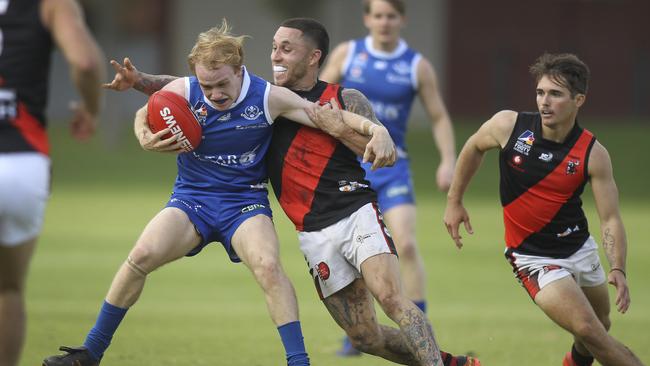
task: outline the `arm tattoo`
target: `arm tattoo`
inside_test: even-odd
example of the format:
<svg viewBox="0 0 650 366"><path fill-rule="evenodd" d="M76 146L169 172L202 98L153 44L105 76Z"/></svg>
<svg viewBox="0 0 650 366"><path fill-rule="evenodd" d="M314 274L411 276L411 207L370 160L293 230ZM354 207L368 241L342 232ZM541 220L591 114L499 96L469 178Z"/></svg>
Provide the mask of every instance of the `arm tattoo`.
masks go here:
<svg viewBox="0 0 650 366"><path fill-rule="evenodd" d="M346 109L348 111L365 117L374 123L383 126L381 122L377 118L375 114L369 101L362 93L355 89L343 89L342 94L341 93Z"/></svg>
<svg viewBox="0 0 650 366"><path fill-rule="evenodd" d="M150 95L159 90L172 81L178 79L178 77L165 75L152 75L140 72L139 71L140 78L135 84L133 88L145 94Z"/></svg>
<svg viewBox="0 0 650 366"><path fill-rule="evenodd" d="M606 228L603 233L603 247L608 260L610 263L610 265L614 265L615 255L614 251L615 249L615 238L612 234L610 228Z"/></svg>

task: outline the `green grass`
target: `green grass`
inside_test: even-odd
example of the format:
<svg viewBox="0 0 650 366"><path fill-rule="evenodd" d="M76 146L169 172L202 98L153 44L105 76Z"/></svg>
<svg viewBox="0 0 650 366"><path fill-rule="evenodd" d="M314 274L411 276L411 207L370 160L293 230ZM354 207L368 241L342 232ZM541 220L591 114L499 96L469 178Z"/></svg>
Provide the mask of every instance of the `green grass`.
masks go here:
<svg viewBox="0 0 650 366"><path fill-rule="evenodd" d="M58 128L53 131L53 188L42 236L31 268L28 290L28 335L22 365L38 365L44 356L56 353L57 346L80 344L94 321L97 311L115 273L147 221L166 203L175 171L174 156L141 152L132 137L126 135L125 142L112 149L98 143L85 146L74 144ZM477 352L485 365L557 365L571 344L570 336L547 320L517 284L503 255L501 212L498 201L496 155L490 153L471 187L466 202L476 234L465 238L465 249L457 251L442 226L444 195L433 188L436 153L426 131L410 135L418 199L418 240L427 266L429 315L442 348L455 352ZM104 360L102 365L282 365L284 357L278 334L268 316L262 294L243 265L230 264L220 244L213 244L196 257L181 260L151 274L142 297L128 314ZM613 325L612 334L632 348L646 363L650 358L646 331L650 326L650 248L648 244L649 200L645 187L648 181L647 162L640 161L649 128L633 124L615 128L602 124L591 127L611 151L621 192L621 208L628 234L629 245L628 268L633 306L627 315L612 313ZM306 269L292 226L275 204L275 220L280 237L284 267L296 287L306 342L314 365L389 365L371 355L344 361L333 356L342 334L320 303ZM585 192L585 204L595 236L599 238L590 192ZM457 141L463 141L477 125L470 123L457 129Z"/></svg>

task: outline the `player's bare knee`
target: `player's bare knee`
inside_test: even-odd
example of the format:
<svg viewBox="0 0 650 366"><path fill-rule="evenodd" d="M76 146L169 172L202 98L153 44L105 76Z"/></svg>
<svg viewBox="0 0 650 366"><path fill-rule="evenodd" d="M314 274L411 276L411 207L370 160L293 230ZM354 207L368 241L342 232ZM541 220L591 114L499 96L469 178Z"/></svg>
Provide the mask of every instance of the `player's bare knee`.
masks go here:
<svg viewBox="0 0 650 366"><path fill-rule="evenodd" d="M275 283L281 280L285 277L282 268L278 259L276 258L267 258L258 261L251 265L251 269L258 282L262 283Z"/></svg>
<svg viewBox="0 0 650 366"><path fill-rule="evenodd" d="M389 315L394 313L398 311L402 306L402 299L397 293L393 291L387 290L388 291L383 291L377 295L376 299L379 303L386 314Z"/></svg>
<svg viewBox="0 0 650 366"><path fill-rule="evenodd" d="M602 337L602 327L599 323L584 320L586 321L580 321L574 326L573 331L574 336L580 340L582 344L593 346L598 346Z"/></svg>
<svg viewBox="0 0 650 366"><path fill-rule="evenodd" d="M145 270L132 256L133 255L129 255L126 260L125 264L132 272L138 276L142 277L146 277L148 275L148 271Z"/></svg>
<svg viewBox="0 0 650 366"><path fill-rule="evenodd" d="M383 346L383 342L380 334L373 332L364 331L364 332L348 334L350 341L354 348L360 351L365 353L374 354Z"/></svg>
<svg viewBox="0 0 650 366"><path fill-rule="evenodd" d="M416 258L418 254L418 250L417 245L415 240L410 238L405 238L402 240L395 240L398 247L398 253L401 260L407 260Z"/></svg>

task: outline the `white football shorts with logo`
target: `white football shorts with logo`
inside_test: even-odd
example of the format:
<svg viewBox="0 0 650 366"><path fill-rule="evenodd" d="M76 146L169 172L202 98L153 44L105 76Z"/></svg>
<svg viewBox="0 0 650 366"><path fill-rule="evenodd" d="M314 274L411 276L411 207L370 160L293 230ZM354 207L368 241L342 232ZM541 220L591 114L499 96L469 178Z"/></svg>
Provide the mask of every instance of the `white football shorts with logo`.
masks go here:
<svg viewBox="0 0 650 366"><path fill-rule="evenodd" d="M350 284L356 279L362 277L361 270L362 263L369 258L383 253L392 254L397 254L392 240L375 203L368 203L355 212L351 216L321 230L308 232L299 232L300 247L306 259L310 272L313 277L319 296L323 299L337 292Z"/></svg>
<svg viewBox="0 0 650 366"><path fill-rule="evenodd" d="M568 276L572 276L580 287L594 287L603 284L606 280L606 276L601 264L598 252L598 247L593 237L590 237L577 252L567 258L560 259L545 257L525 255L513 252L508 259L513 267L516 276L527 291L533 300L539 291L552 282Z"/></svg>
<svg viewBox="0 0 650 366"><path fill-rule="evenodd" d="M0 246L15 246L38 236L42 227L45 208L49 195L50 169L50 159L41 153L33 152L18 152L14 153L0 153Z"/></svg>

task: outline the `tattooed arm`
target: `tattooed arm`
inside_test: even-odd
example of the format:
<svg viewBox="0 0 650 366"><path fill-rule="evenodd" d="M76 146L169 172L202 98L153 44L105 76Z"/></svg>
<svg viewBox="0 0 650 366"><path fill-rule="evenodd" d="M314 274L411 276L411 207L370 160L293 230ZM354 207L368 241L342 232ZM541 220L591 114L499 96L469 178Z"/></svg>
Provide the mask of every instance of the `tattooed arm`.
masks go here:
<svg viewBox="0 0 650 366"><path fill-rule="evenodd" d="M123 65L114 60L109 61L115 70L115 75L113 81L102 85L105 88L117 91L122 91L133 88L145 94L150 95L159 90L174 80L179 78L175 76L163 75L153 75L144 73L138 70L131 62L129 58L124 58Z"/></svg>
<svg viewBox="0 0 650 366"><path fill-rule="evenodd" d="M366 136L358 133L344 123L341 119L337 121L318 119L313 122L322 130L338 139L357 155L363 155L367 144L370 140L370 136ZM360 92L354 89L342 89L342 98L345 105L345 110L365 117L370 121L378 125L382 125L377 119L367 98Z"/></svg>
<svg viewBox="0 0 650 366"><path fill-rule="evenodd" d="M618 311L622 313L626 312L630 304L630 297L626 277L626 260L627 244L624 226L619 211L618 191L613 176L611 161L608 152L600 143L596 142L593 147L589 159L588 170L597 209L601 224L601 232L604 251L610 266L608 278L609 283L615 286L617 291L616 302Z"/></svg>

